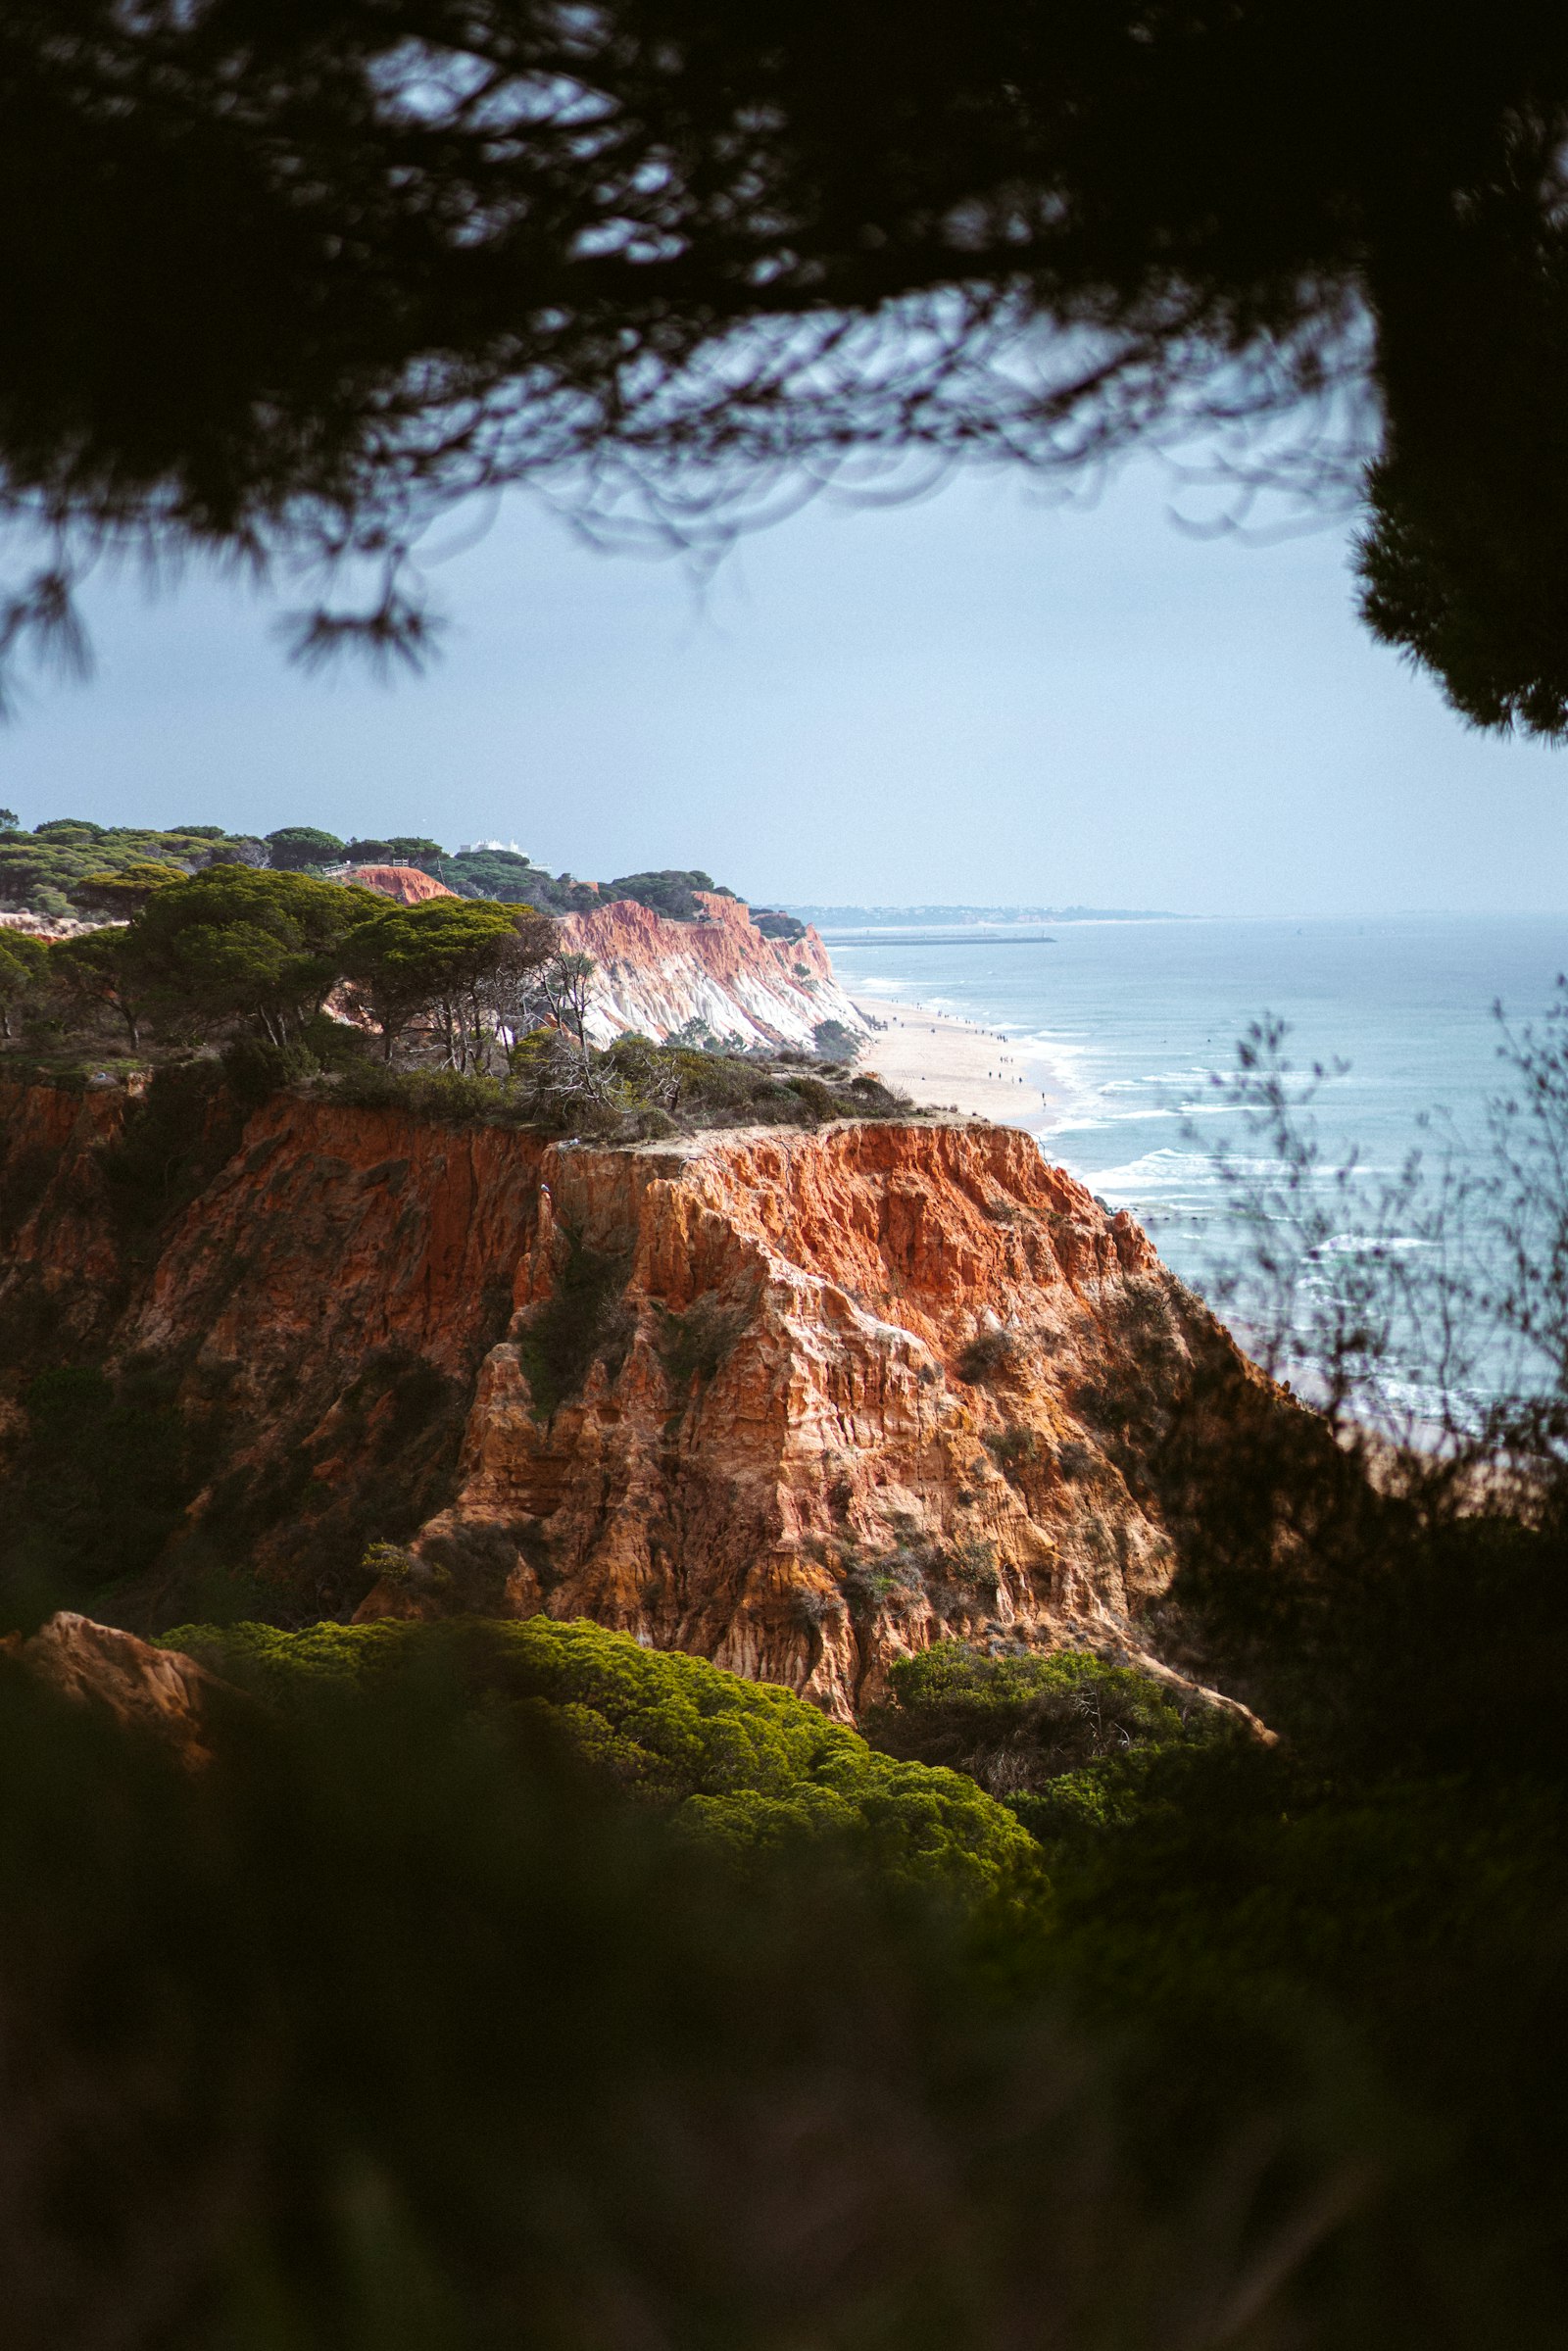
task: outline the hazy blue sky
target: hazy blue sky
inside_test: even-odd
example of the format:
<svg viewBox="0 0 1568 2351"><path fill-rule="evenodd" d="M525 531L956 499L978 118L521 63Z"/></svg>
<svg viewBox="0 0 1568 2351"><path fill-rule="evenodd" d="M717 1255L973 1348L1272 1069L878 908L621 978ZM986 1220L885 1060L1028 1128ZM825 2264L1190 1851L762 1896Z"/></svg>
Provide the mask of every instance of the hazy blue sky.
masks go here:
<svg viewBox="0 0 1568 2351"><path fill-rule="evenodd" d="M1142 465L1087 513L1043 508L1016 478L970 480L920 506L875 513L814 510L743 545L698 611L678 568L592 555L525 503L508 511L483 542L435 575L455 622L444 661L426 679L384 687L354 673L323 681L291 671L269 637L270 607L233 588L197 579L151 605L130 579L90 594L100 671L85 689L41 684L0 743L0 797L30 821L62 812L145 822L216 821L258 830L308 820L343 833L426 830L448 842L500 834L546 863L597 879L645 865L699 864L757 900L1093 903L1230 914L1568 908L1568 758L1474 736L1354 623L1342 535L1332 531L1270 548L1193 542L1169 525L1167 481Z"/></svg>

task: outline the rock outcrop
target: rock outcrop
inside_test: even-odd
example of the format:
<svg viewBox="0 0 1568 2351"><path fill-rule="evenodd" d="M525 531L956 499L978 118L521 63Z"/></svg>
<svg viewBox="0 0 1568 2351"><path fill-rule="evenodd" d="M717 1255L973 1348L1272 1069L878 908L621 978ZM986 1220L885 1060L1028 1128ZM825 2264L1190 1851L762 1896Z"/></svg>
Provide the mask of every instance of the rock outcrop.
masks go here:
<svg viewBox="0 0 1568 2351"><path fill-rule="evenodd" d="M444 884L416 867L374 864L348 868L341 877L345 883L370 889L406 906L417 905L432 899L454 897L458 895Z"/></svg>
<svg viewBox="0 0 1568 2351"><path fill-rule="evenodd" d="M194 1195L147 1230L144 1194L127 1191L121 1139L129 1103L119 1088L86 1093L0 1086L0 1467L24 1476L29 1456L29 1386L39 1373L102 1364L116 1390L155 1403L161 1437L180 1454L185 1480L166 1541L145 1577L141 1620L152 1629L188 1609L173 1595L196 1569L254 1571L284 1613L330 1614L364 1588L357 1564L368 1541L405 1539L448 1498L476 1371L514 1310L513 1273L533 1214L539 1146L505 1130L445 1127L296 1097L277 1097L246 1120L220 1100L194 1116L179 1158L175 1137L160 1137L159 1183Z"/></svg>
<svg viewBox="0 0 1568 2351"><path fill-rule="evenodd" d="M25 1642L13 1637L6 1649L13 1662L68 1699L104 1710L121 1728L157 1739L190 1768L211 1760L209 1738L217 1679L196 1660L180 1652L153 1646L129 1633L72 1612L56 1613Z"/></svg>
<svg viewBox="0 0 1568 2351"><path fill-rule="evenodd" d="M0 1322L13 1459L27 1458L28 1376L51 1363L102 1363L111 1379L156 1380L187 1442L192 1487L141 1589L149 1628L185 1612L183 1577L244 1570L284 1613L435 1614L456 1607L580 1615L806 1691L842 1717L876 1693L891 1658L940 1636L1138 1646L1187 1540L1193 1446L1180 1476L1161 1466L1161 1435L1179 1399L1200 1390L1220 1451L1243 1420L1288 1409L1161 1264L1130 1218L1107 1215L1020 1132L933 1121L711 1135L689 1144L589 1149L497 1128L454 1129L299 1096L275 1096L229 1138L213 1126L200 1189L149 1241L118 1226L105 1165L124 1098L9 1089L0 1198L6 1244ZM359 1565L369 1543L388 1544L372 1591Z"/></svg>
<svg viewBox="0 0 1568 2351"><path fill-rule="evenodd" d="M745 1045L811 1047L818 1024L831 1020L855 1036L867 1034L865 1023L837 983L828 953L813 929L798 942L766 938L739 900L699 891L702 918L695 922L671 920L628 899L563 919L563 943L568 952L590 954L598 967L588 1027L595 1043L603 1045L632 1030L662 1041L696 1022L717 1038Z"/></svg>

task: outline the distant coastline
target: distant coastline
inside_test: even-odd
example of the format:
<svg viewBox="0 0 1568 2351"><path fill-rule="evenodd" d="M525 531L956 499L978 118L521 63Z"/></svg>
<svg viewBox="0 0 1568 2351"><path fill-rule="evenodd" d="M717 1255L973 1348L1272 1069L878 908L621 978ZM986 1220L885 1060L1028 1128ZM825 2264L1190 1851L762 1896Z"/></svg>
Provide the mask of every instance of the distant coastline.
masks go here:
<svg viewBox="0 0 1568 2351"><path fill-rule="evenodd" d="M919 928L939 924L955 927L1010 926L1041 922L1179 921L1195 919L1166 909L1104 908L1080 906L1054 907L1034 906L989 906L940 905L896 906L811 906L787 903L781 910L819 929Z"/></svg>

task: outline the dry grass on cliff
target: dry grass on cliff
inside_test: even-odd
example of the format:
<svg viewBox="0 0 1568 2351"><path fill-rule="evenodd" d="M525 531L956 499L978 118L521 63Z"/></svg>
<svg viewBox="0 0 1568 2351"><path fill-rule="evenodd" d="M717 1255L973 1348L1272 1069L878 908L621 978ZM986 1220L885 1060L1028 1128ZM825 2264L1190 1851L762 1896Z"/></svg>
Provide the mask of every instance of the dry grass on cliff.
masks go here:
<svg viewBox="0 0 1568 2351"><path fill-rule="evenodd" d="M468 1076L438 1069L398 1070L362 1062L329 1081L338 1099L453 1124L514 1124L548 1134L615 1145L726 1128L775 1124L810 1129L838 1119L891 1119L911 1114L911 1105L872 1077L854 1077L845 1064L825 1063L806 1053L743 1054L660 1045L631 1036L591 1056L587 1064L559 1038L532 1039L508 1079Z"/></svg>

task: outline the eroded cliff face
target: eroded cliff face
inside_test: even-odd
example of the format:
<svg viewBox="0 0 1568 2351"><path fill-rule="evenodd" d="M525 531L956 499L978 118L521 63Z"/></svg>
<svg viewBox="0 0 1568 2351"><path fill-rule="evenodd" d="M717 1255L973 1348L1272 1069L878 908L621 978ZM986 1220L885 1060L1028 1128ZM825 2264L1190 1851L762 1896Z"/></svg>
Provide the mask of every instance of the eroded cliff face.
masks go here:
<svg viewBox="0 0 1568 2351"><path fill-rule="evenodd" d="M742 901L697 892L704 918L696 923L670 920L627 899L562 920L564 949L590 955L598 965L589 1029L595 1043L604 1045L632 1030L662 1041L696 1020L719 1037L744 1043L811 1048L816 1025L831 1019L856 1034L866 1034L865 1024L838 985L826 949L813 929L796 943L764 938Z"/></svg>
<svg viewBox="0 0 1568 2351"><path fill-rule="evenodd" d="M683 1151L547 1151L516 1322L484 1362L465 1440L459 1492L415 1547L439 1565L484 1544L514 1611L581 1614L805 1691L843 1716L879 1693L891 1659L944 1636L1137 1642L1137 1620L1171 1583L1178 1551L1158 1492L1124 1440L1130 1424L1152 1428L1199 1369L1230 1391L1229 1409L1272 1408L1273 1400L1126 1216L1109 1217L1017 1131L931 1122L717 1140ZM561 1396L550 1349L574 1297L599 1333L577 1394ZM370 1594L366 1613L440 1606L416 1572Z"/></svg>
<svg viewBox="0 0 1568 2351"><path fill-rule="evenodd" d="M506 1129L456 1130L294 1096L275 1097L229 1138L215 1125L201 1189L148 1240L118 1227L107 1165L123 1101L15 1091L7 1122L13 1208L0 1308L15 1447L26 1455L27 1376L46 1360L158 1368L203 1472L145 1583L148 1619L193 1557L257 1572L287 1613L346 1606L366 1591L356 1566L368 1541L390 1541L406 1553L361 1601L362 1612L433 1614L459 1607L587 1617L805 1691L843 1717L878 1693L892 1658L941 1636L1141 1643L1140 1622L1171 1583L1187 1522L1185 1488L1159 1462L1172 1409L1200 1386L1214 1442L1247 1415L1284 1409L1124 1215L1109 1217L1020 1132L934 1121L709 1136L690 1144L603 1149L551 1144Z"/></svg>

